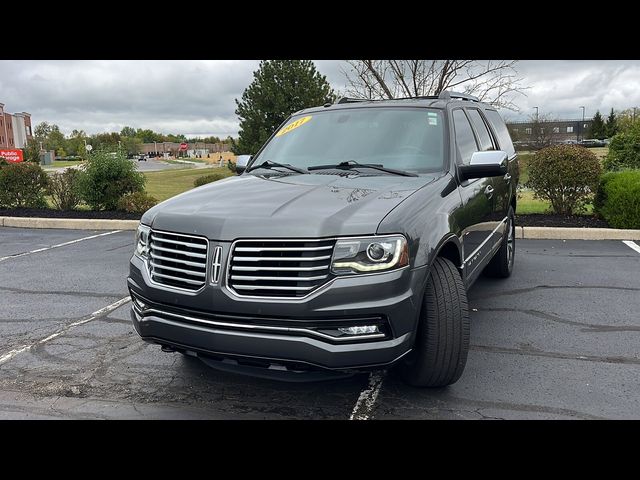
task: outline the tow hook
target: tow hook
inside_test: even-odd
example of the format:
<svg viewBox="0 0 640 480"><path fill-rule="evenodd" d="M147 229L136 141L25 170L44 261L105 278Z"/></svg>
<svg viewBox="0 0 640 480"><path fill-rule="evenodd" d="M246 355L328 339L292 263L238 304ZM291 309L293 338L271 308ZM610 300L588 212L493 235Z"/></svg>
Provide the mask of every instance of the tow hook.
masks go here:
<svg viewBox="0 0 640 480"><path fill-rule="evenodd" d="M171 353L178 351L174 348L168 345L161 345L161 348L162 352Z"/></svg>

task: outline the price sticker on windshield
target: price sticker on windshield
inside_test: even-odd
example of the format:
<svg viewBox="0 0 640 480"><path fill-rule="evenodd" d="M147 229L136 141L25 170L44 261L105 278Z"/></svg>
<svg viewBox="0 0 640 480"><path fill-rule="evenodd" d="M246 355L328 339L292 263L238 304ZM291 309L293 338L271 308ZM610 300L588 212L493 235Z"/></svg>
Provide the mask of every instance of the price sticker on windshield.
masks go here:
<svg viewBox="0 0 640 480"><path fill-rule="evenodd" d="M299 119L287 125L280 130L275 136L278 137L290 132L295 129L298 128L306 123L312 119L312 116L306 116L304 117Z"/></svg>

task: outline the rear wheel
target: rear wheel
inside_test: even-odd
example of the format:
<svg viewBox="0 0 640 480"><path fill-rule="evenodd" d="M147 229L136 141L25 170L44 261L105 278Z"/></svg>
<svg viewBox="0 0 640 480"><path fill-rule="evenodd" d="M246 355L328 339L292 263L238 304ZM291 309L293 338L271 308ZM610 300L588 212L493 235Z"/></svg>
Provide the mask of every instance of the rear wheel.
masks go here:
<svg viewBox="0 0 640 480"><path fill-rule="evenodd" d="M510 276L513 269L515 257L515 218L513 208L510 206L507 218L507 227L503 237L501 246L485 269L484 274L490 277L505 278Z"/></svg>
<svg viewBox="0 0 640 480"><path fill-rule="evenodd" d="M440 387L456 383L465 368L469 345L469 318L466 291L459 272L452 262L447 259L439 257L434 261L423 299L414 348L399 367L400 374L405 381L411 385L421 387Z"/></svg>

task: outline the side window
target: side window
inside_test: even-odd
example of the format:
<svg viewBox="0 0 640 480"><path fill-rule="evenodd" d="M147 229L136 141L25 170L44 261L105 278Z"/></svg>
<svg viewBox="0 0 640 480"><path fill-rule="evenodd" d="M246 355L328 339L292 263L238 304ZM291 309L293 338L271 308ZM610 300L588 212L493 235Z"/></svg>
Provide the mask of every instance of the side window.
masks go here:
<svg viewBox="0 0 640 480"><path fill-rule="evenodd" d="M504 122L498 112L494 110L485 110L485 114L495 133L499 144L499 149L505 151L510 158L515 152L508 130Z"/></svg>
<svg viewBox="0 0 640 480"><path fill-rule="evenodd" d="M470 124L463 110L459 109L453 111L453 116L456 142L459 158L463 164L469 164L471 159L472 154L478 150L475 138Z"/></svg>
<svg viewBox="0 0 640 480"><path fill-rule="evenodd" d="M485 151L490 150L494 150L493 142L490 134L485 123L480 114L479 110L475 109L468 109L467 112L475 130L477 134L480 145L480 150Z"/></svg>

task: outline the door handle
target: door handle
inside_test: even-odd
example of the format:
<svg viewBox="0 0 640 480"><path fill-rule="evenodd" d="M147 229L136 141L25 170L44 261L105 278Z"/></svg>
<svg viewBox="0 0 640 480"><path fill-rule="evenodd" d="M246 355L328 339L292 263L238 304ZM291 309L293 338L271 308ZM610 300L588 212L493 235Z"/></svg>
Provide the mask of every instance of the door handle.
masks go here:
<svg viewBox="0 0 640 480"><path fill-rule="evenodd" d="M494 188L490 185L489 185L485 188L484 192L488 199L489 197L489 200L492 196L494 191Z"/></svg>
<svg viewBox="0 0 640 480"><path fill-rule="evenodd" d="M510 181L512 177L511 174L508 173L503 177L506 182L509 182Z"/></svg>

